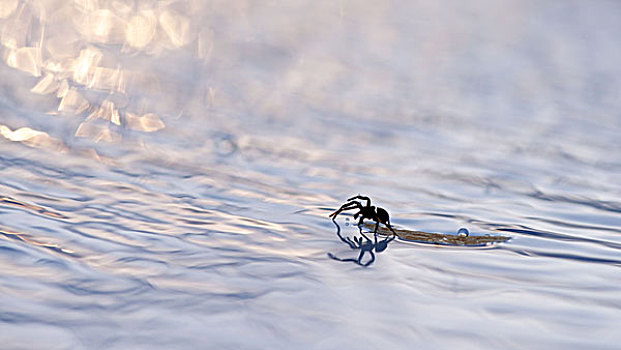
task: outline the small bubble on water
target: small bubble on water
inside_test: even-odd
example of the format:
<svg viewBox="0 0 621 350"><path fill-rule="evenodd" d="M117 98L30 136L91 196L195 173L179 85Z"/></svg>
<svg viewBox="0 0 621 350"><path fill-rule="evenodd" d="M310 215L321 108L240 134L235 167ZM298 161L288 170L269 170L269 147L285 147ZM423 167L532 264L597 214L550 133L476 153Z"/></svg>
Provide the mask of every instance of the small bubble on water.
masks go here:
<svg viewBox="0 0 621 350"><path fill-rule="evenodd" d="M218 155L223 156L229 156L233 154L237 151L238 147L237 143L234 137L231 135L225 134L227 135L220 135L216 138L215 143L215 150Z"/></svg>
<svg viewBox="0 0 621 350"><path fill-rule="evenodd" d="M469 232L468 229L464 228L460 228L457 233L458 236L463 237L467 237L469 236Z"/></svg>

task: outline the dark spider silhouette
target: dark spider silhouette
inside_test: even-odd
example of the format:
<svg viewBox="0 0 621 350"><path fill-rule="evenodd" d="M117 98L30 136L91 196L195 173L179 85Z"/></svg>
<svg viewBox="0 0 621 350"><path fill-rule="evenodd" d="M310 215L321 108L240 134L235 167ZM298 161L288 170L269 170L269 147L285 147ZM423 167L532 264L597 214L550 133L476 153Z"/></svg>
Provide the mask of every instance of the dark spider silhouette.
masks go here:
<svg viewBox="0 0 621 350"><path fill-rule="evenodd" d="M383 208L372 206L370 197L358 195L348 199L347 203L343 204L340 208L329 215L334 221L337 215L346 210L359 209L358 213L354 213L354 219L357 219L360 215L358 226L361 227L365 218L376 222L374 234L378 231L379 223L382 223L392 231L393 235L396 235L396 233L390 224L388 212ZM366 206L362 205L361 201L366 201Z"/></svg>
<svg viewBox="0 0 621 350"><path fill-rule="evenodd" d="M342 262L352 262L364 267L367 267L375 261L375 256L374 252L379 253L383 252L391 241L395 239L396 236L387 237L378 242L377 238L377 234L374 234L374 240L372 240L362 233L362 228L359 226L360 233L363 237L356 237L352 240L351 238L342 236L340 232L340 227L336 221L332 219L337 228L337 232L336 233L340 240L348 245L352 250L360 250L360 253L357 258L340 258L331 253L327 253L330 258ZM370 259L366 262L362 264L362 259L366 253L369 253Z"/></svg>

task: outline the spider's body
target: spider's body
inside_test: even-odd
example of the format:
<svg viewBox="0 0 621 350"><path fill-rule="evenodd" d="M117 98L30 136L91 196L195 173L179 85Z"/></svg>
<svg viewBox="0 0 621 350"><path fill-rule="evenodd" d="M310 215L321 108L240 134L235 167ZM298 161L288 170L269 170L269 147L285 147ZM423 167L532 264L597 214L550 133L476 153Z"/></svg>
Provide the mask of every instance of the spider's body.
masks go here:
<svg viewBox="0 0 621 350"><path fill-rule="evenodd" d="M363 223L364 219L369 219L376 222L374 233L376 233L380 222L391 230L395 234L396 234L390 224L388 212L384 208L376 207L371 205L371 199L368 197L359 195L348 199L348 202L344 204L337 210L330 214L330 217L334 220L338 214L346 210L358 209L359 211L354 214L354 219L358 219L360 217L358 224L360 227ZM362 205L361 201L366 201L366 205Z"/></svg>

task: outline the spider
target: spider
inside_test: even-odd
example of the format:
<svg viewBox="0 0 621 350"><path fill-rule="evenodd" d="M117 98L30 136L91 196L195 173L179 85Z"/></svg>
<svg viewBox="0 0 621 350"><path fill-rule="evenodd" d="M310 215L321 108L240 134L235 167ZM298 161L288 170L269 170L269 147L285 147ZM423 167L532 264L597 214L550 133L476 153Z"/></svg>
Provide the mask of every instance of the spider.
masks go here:
<svg viewBox="0 0 621 350"><path fill-rule="evenodd" d="M348 199L347 203L343 204L340 208L329 215L334 221L337 215L346 210L359 209L359 211L353 215L355 220L360 216L358 227L363 224L364 219L369 219L376 222L374 234L378 231L379 223L382 223L391 230L394 235L396 235L396 233L390 224L388 212L383 208L372 206L370 197L358 195ZM366 201L366 206L362 205L361 201Z"/></svg>

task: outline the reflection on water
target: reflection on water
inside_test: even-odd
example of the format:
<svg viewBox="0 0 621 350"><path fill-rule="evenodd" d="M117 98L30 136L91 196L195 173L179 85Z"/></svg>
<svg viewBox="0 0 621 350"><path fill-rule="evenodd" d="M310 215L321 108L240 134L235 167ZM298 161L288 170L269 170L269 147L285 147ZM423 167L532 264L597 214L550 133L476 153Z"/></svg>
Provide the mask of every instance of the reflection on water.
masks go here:
<svg viewBox="0 0 621 350"><path fill-rule="evenodd" d="M202 47L200 57L204 56L209 36L191 29L191 18L187 15L198 10L195 4L186 3L183 10L172 4L166 5L143 3L136 5L125 4L118 2L77 1L73 2L43 1L24 2L8 1L3 3L0 14L3 24L0 41L4 49L4 61L8 66L40 79L29 91L36 94L55 96L58 101L56 111L47 111L48 114L85 117L75 131L75 136L89 138L96 141L119 142L119 131L114 125L145 132L153 132L166 127L161 118L150 109L148 100L141 96L154 84L162 84L162 77L134 66L128 59L140 55L161 55L166 51L173 51L192 42Z"/></svg>
<svg viewBox="0 0 621 350"><path fill-rule="evenodd" d="M66 146L59 140L52 138L45 132L34 130L28 127L23 127L16 130L12 130L5 125L0 124L0 135L10 141L21 142L29 146L39 148L43 148L55 151L61 152L66 150Z"/></svg>
<svg viewBox="0 0 621 350"><path fill-rule="evenodd" d="M306 1L296 2L206 1L112 1L0 0L0 344L9 349L302 348L534 348L615 349L620 340L621 209L620 66L621 7L615 2L545 1L394 2ZM350 193L365 193L390 211L396 238L381 223L372 238L375 225L335 227L326 219L333 206Z"/></svg>
<svg viewBox="0 0 621 350"><path fill-rule="evenodd" d="M336 234L340 240L351 248L351 249L360 251L359 255L355 258L340 258L329 252L328 255L331 259L344 262L352 262L365 267L369 266L375 262L375 253L380 253L387 249L389 243L397 237L392 235L385 237L378 241L378 234L373 232L373 240L372 240L362 232L362 226L358 226L360 231L359 232L360 236L354 236L353 240L349 237L343 237L341 234L341 229L337 222L333 219L332 220L337 229ZM369 256L368 261L362 262L365 255Z"/></svg>

